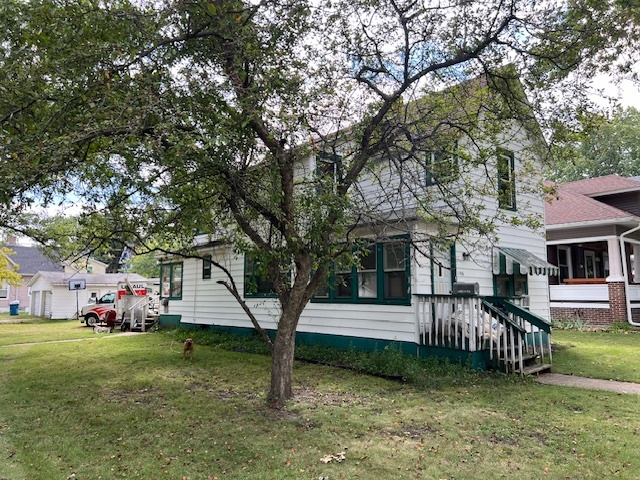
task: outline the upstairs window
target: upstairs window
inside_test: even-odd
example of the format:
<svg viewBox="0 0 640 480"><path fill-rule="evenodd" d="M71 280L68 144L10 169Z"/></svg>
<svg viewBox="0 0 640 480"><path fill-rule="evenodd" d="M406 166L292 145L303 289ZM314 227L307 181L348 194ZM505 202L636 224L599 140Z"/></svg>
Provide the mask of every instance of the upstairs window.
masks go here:
<svg viewBox="0 0 640 480"><path fill-rule="evenodd" d="M327 152L318 152L316 155L316 176L318 179L318 186L317 190L319 194L327 193L335 188L335 185L341 177L342 171L342 161L339 155Z"/></svg>
<svg viewBox="0 0 640 480"><path fill-rule="evenodd" d="M211 262L212 256L210 255L204 255L203 257L202 272L202 279L211 279L212 271L212 260Z"/></svg>
<svg viewBox="0 0 640 480"><path fill-rule="evenodd" d="M514 154L510 151L502 149L498 149L497 155L498 191L498 200L500 209L512 210L516 211L516 195Z"/></svg>
<svg viewBox="0 0 640 480"><path fill-rule="evenodd" d="M371 243L359 247L353 253L356 257L355 265L336 262L326 284L319 288L312 299L317 302L354 303L373 303L410 304L410 253L408 237L404 236L391 239L385 242Z"/></svg>
<svg viewBox="0 0 640 480"><path fill-rule="evenodd" d="M426 162L426 184L427 186L450 183L458 177L458 157L451 152L439 151L427 153Z"/></svg>

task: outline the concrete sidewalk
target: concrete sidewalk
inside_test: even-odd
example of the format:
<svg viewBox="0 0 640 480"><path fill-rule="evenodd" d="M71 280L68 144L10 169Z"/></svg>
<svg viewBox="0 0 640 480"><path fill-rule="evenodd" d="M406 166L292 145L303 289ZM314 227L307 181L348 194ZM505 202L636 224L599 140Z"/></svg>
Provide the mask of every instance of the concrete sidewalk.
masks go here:
<svg viewBox="0 0 640 480"><path fill-rule="evenodd" d="M551 373L539 375L537 379L540 383L552 385L572 387L610 391L618 393L635 394L640 395L640 384L629 382L621 382L617 381L596 379L576 376Z"/></svg>
<svg viewBox="0 0 640 480"><path fill-rule="evenodd" d="M0 348L7 347L11 347L30 346L44 344L64 343L75 342L91 341L104 338L113 338L123 336L128 336L145 334L147 332L133 332L129 331L127 332L107 334L98 334L94 337L89 337L73 339L59 340L54 340L38 342L32 342L12 344L0 345Z"/></svg>

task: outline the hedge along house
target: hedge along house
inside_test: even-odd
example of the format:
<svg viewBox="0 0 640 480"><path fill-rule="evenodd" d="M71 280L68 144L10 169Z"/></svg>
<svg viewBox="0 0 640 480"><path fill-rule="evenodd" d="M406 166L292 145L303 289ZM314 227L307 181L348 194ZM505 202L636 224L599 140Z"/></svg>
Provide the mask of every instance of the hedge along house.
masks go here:
<svg viewBox="0 0 640 480"><path fill-rule="evenodd" d="M357 261L344 263L336 261L324 286L318 289L303 311L297 329L297 341L377 350L392 344L414 354L448 356L481 368L497 367L508 371L525 372L528 360L534 360L533 368L549 368L550 362L548 275L556 269L546 262L545 238L539 228L544 214L544 196L533 188L539 158L534 154L539 141L537 131L512 122L481 145L459 133L443 147L426 142L421 155L405 161L399 161L401 146L393 142L390 155L374 159L351 192L350 201L360 210L350 215L356 220L346 239ZM243 293L243 298L263 328L275 331L280 312L271 287L255 260L209 234L196 237L197 258L161 257L161 296L167 301L160 323L251 332L253 325L237 301L220 282L228 279L211 261L225 266ZM344 161L348 161L349 139L341 139L328 146L325 141L314 144L315 150L298 166L299 189L310 188L319 194L331 186L331 176L339 175ZM475 127L486 126L488 115L476 97ZM488 236L485 219L496 229ZM467 217L464 229L458 221L464 213ZM538 225L525 219L539 218Z"/></svg>
<svg viewBox="0 0 640 480"><path fill-rule="evenodd" d="M550 278L551 315L555 320L576 319L592 325L607 326L615 322L627 322L640 327L640 178L623 178L617 174L558 185L556 198L551 199L546 206L547 249L549 261L559 267L559 274Z"/></svg>

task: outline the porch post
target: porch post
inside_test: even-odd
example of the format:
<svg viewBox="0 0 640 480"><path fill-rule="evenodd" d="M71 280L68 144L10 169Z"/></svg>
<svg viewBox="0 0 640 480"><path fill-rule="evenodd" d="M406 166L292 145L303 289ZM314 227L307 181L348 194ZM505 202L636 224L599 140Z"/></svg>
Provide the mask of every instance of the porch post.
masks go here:
<svg viewBox="0 0 640 480"><path fill-rule="evenodd" d="M632 280L633 282L637 282L640 277L640 245L634 243L633 246L633 252L634 256L633 263L633 276Z"/></svg>
<svg viewBox="0 0 640 480"><path fill-rule="evenodd" d="M607 239L609 263L609 275L606 279L607 283L616 282L624 282L624 278L620 247L618 239L616 237Z"/></svg>

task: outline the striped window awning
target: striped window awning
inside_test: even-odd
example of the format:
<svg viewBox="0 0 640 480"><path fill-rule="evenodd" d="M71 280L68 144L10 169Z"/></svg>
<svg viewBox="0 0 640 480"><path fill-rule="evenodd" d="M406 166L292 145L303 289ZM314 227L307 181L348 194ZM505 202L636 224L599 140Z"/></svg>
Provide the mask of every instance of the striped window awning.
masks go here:
<svg viewBox="0 0 640 480"><path fill-rule="evenodd" d="M523 275L529 274L534 275L546 275L555 276L559 275L559 268L540 258L524 249L504 247L495 247L493 254L493 273L496 275L505 274L510 275L514 273L514 268L519 269L519 273Z"/></svg>

